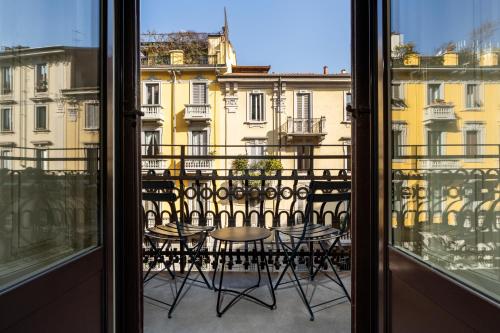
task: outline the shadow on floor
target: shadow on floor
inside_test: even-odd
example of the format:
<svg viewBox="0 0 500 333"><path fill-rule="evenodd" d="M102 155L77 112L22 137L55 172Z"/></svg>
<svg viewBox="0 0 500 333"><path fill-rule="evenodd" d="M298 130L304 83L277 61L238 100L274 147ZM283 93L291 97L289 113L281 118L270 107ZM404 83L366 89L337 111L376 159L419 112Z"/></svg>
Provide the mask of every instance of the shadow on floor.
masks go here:
<svg viewBox="0 0 500 333"><path fill-rule="evenodd" d="M350 304L345 298L322 307L314 308L315 321L310 321L307 310L298 293L294 283L283 285L276 291L277 309L272 311L247 300L243 299L230 308L221 318L217 317L216 310L217 293L212 290L208 290L197 283L189 282L183 293L180 303L175 310L171 319L167 318L168 308L164 305L147 298L144 299L144 333L171 332L181 333L214 332L220 333L229 332L254 332L258 333L277 332L316 332L350 332L351 325L350 320L351 315ZM320 274L317 280L313 282L302 280L306 292L309 297L313 296L312 304L317 304L343 295L340 287ZM168 302L172 302L174 284L166 274L161 274L144 286L144 294ZM224 285L231 288L249 286L257 280L257 274L245 272L225 273ZM270 296L268 286L264 284L259 288L251 294L270 302ZM350 292L350 272L341 272L340 275L346 287ZM273 279L277 279L277 273L273 273ZM228 294L226 302L232 298Z"/></svg>

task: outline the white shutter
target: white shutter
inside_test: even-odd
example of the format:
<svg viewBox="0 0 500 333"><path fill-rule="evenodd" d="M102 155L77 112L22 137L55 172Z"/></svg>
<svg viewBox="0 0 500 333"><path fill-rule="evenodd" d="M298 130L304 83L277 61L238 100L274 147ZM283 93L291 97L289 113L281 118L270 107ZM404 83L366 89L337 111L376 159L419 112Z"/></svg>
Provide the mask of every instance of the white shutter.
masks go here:
<svg viewBox="0 0 500 333"><path fill-rule="evenodd" d="M201 105L206 104L207 98L206 84L204 83L193 83L192 86L192 104L194 104Z"/></svg>

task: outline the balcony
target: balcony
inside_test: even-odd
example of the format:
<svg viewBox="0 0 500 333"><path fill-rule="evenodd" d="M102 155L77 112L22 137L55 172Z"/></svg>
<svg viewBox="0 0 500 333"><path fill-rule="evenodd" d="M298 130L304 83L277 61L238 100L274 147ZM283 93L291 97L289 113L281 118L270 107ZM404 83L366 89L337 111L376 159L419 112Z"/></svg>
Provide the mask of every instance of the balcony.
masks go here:
<svg viewBox="0 0 500 333"><path fill-rule="evenodd" d="M418 169L427 170L455 170L459 168L460 168L460 160L456 160L440 158L432 158L430 159L423 159L418 161Z"/></svg>
<svg viewBox="0 0 500 333"><path fill-rule="evenodd" d="M194 121L198 121L207 122L211 120L210 104L186 104L185 107L184 119L189 123Z"/></svg>
<svg viewBox="0 0 500 333"><path fill-rule="evenodd" d="M143 170L162 170L166 169L166 160L164 160L156 158L145 158L143 157L141 161L141 165Z"/></svg>
<svg viewBox="0 0 500 333"><path fill-rule="evenodd" d="M199 171L204 172L211 172L214 168L215 162L214 164L214 159L207 159L188 157L185 161L185 168L186 172L190 173Z"/></svg>
<svg viewBox="0 0 500 333"><path fill-rule="evenodd" d="M162 107L158 105L142 105L141 110L144 114L141 119L144 121L163 123L163 118Z"/></svg>
<svg viewBox="0 0 500 333"><path fill-rule="evenodd" d="M424 117L423 121L425 125L429 125L435 122L446 122L455 121L456 117L454 109L454 105L450 104L441 104L435 104L424 107Z"/></svg>
<svg viewBox="0 0 500 333"><path fill-rule="evenodd" d="M300 118L288 117L287 121L284 127L284 132L290 142L295 138L301 138L308 137L321 140L324 138L327 133L325 127L326 121L326 117L314 118Z"/></svg>

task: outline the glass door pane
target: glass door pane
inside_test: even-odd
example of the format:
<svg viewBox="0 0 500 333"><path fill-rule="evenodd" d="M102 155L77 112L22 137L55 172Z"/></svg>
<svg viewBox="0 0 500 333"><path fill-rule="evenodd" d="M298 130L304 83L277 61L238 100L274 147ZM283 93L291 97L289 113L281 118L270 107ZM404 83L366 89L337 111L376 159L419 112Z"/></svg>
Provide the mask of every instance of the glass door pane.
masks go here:
<svg viewBox="0 0 500 333"><path fill-rule="evenodd" d="M100 26L100 2L96 0L47 0L33 1L21 0L12 2L3 2L0 6L0 60L1 76L0 103L2 107L9 110L8 120L5 116L1 123L9 126L8 131L3 131L0 136L1 165L0 174L0 292L34 275L45 271L100 245L99 195L101 170L99 161L101 140L100 127L86 128L85 105L100 100L99 64ZM90 144L93 148L91 153L87 148Z"/></svg>
<svg viewBox="0 0 500 333"><path fill-rule="evenodd" d="M392 106L393 153L392 166L392 246L412 256L492 298L500 300L500 204L499 200L500 120L500 2L490 0L462 1L459 6L455 0L430 1L414 0L391 0L391 52L392 100L404 98L405 108ZM396 151L405 142L405 154L401 157ZM404 131L397 130L405 123Z"/></svg>

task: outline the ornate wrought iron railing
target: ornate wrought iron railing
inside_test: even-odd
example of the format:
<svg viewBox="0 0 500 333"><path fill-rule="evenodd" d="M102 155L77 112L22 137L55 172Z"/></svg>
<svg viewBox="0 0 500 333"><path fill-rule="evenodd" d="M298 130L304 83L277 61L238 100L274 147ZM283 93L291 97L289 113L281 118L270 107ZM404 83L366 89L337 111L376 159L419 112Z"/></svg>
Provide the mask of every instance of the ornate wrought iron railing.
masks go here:
<svg viewBox="0 0 500 333"><path fill-rule="evenodd" d="M272 227L297 224L303 222L310 180L350 181L350 173L344 168L346 160L351 157L344 153L345 147L341 145L308 146L307 153L304 157L302 146L266 146L264 155L247 155L243 153L254 151L251 147L243 145L236 146L208 146L202 149L210 154L196 156L196 160L210 163L211 170L193 170L191 163L194 157L188 153L194 150L192 146L162 146L162 151L171 153L156 156L169 168L143 170L142 182L153 181L175 181L175 193L178 199L175 206L177 215L183 222L198 225L210 225L219 228L235 226L251 226ZM169 222L173 213L171 205L147 202L143 202L147 217L146 226ZM257 252L250 246L246 248L236 248L228 250L232 257L228 264L231 269L253 269ZM338 223L335 212L336 205L332 203L315 207L312 218L315 224L333 224ZM266 255L275 269L279 269L285 259L274 242L274 237L266 240ZM303 248L296 263L299 268L307 269L309 262L316 261L319 256L319 249L307 249ZM173 248L164 251L163 262L167 264L179 263L181 271L186 261L182 253ZM349 233L345 237L344 245L334 256L335 261L341 263L343 268L349 268ZM203 253L205 269L211 269L215 252L212 241L208 241ZM145 244L144 253L145 265L157 264L154 251ZM308 160L307 169L297 170L299 160ZM233 162L246 160L246 167L239 167ZM301 151L301 156L296 156L296 151Z"/></svg>

